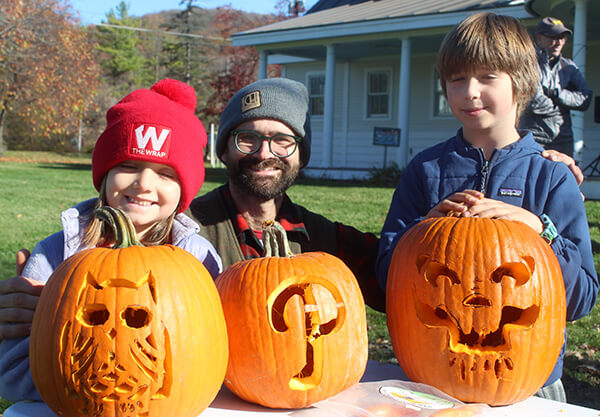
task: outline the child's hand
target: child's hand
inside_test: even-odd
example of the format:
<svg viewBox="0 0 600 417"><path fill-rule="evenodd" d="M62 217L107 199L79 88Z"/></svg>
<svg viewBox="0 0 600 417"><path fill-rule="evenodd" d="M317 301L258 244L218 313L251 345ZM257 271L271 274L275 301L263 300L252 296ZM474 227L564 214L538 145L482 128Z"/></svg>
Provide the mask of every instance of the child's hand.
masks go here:
<svg viewBox="0 0 600 417"><path fill-rule="evenodd" d="M7 338L11 338L24 337L30 334L31 325L35 308L44 285L34 280L21 276L23 268L29 256L29 252L22 250L17 255L17 262L16 269L18 275L4 280L0 281L0 340Z"/></svg>
<svg viewBox="0 0 600 417"><path fill-rule="evenodd" d="M478 191L468 189L461 192L456 193L443 200L431 209L426 216L426 218L435 217L443 217L448 215L469 217L469 208L480 200L484 198L484 194Z"/></svg>
<svg viewBox="0 0 600 417"><path fill-rule="evenodd" d="M483 198L471 206L469 210L471 216L475 216L487 218L496 218L521 221L529 226L539 234L543 231L543 226L539 217L525 209L497 200L487 198Z"/></svg>

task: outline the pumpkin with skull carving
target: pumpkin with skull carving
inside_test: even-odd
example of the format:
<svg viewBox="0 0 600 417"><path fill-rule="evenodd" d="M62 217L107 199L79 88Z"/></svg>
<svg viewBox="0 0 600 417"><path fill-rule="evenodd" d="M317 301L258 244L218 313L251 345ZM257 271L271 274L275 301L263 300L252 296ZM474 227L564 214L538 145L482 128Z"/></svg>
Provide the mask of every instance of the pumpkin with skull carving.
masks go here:
<svg viewBox="0 0 600 417"><path fill-rule="evenodd" d="M127 245L116 248L94 248L77 253L63 262L55 271L44 288L35 311L30 340L30 359L32 376L42 398L56 414L74 417L153 417L195 417L207 407L217 394L225 374L228 355L226 327L218 294L212 278L201 262L187 251L171 245L147 247Z"/></svg>
<svg viewBox="0 0 600 417"><path fill-rule="evenodd" d="M565 289L559 264L550 246L529 227L520 222L497 219L444 217L424 220L407 231L395 248L388 275L387 292L388 325L395 353L403 369L411 380L432 385L462 401L504 405L523 400L536 392L550 375L563 344L566 312Z"/></svg>

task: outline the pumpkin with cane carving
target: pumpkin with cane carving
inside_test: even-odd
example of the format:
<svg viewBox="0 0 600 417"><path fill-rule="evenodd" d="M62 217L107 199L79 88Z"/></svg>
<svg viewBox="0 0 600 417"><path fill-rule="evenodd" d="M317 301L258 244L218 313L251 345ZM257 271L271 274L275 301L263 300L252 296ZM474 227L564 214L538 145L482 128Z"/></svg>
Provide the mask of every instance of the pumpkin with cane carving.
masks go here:
<svg viewBox="0 0 600 417"><path fill-rule="evenodd" d="M424 220L407 231L395 249L388 274L387 295L388 326L396 355L403 369L411 380L432 385L461 401L503 405L520 401L534 394L548 378L556 362L564 340L566 309L564 284L559 264L550 246L529 227L520 222L497 219L444 217Z"/></svg>
<svg viewBox="0 0 600 417"><path fill-rule="evenodd" d="M334 395L359 381L365 370L368 352L365 307L359 287L352 273L340 259L322 252L310 252L302 254L281 257L271 256L243 261L233 265L220 275L216 282L222 301L230 343L230 356L225 383L230 390L243 399L273 408L301 408ZM284 253L289 253L285 233L279 224L275 223L263 232L263 238L274 243L265 246L271 248L279 241Z"/></svg>
<svg viewBox="0 0 600 417"><path fill-rule="evenodd" d="M100 215L115 228L116 241L115 248L95 248L80 252L66 260L56 269L43 290L34 316L30 346L30 360L33 379L44 401L56 414L65 416L122 417L195 417L207 407L217 394L225 374L228 352L226 328L218 294L212 278L199 260L184 250L171 245L148 247L138 246L131 221L121 212L107 206Z"/></svg>

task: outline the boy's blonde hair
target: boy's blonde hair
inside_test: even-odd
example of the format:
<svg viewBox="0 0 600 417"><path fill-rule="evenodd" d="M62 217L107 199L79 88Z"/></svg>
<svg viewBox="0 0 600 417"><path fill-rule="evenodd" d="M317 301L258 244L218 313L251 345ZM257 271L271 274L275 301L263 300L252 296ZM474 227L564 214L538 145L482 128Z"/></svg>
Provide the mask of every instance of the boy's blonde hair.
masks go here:
<svg viewBox="0 0 600 417"><path fill-rule="evenodd" d="M517 123L520 115L536 92L539 79L537 59L532 39L526 29L516 18L492 13L479 13L466 18L454 27L445 37L438 53L437 62L443 92L446 97L446 80L459 73L472 71L483 68L507 73L512 80L513 94L513 100L517 106Z"/></svg>
<svg viewBox="0 0 600 417"><path fill-rule="evenodd" d="M100 220L95 214L95 209L108 205L106 197L106 175L101 182L99 194L96 204L94 208L85 220L88 224L84 231L81 248L90 248L114 243L115 236L113 231L105 222ZM147 246L155 246L170 243L170 234L176 212L173 212L168 218L157 223L152 226L141 240L141 243Z"/></svg>

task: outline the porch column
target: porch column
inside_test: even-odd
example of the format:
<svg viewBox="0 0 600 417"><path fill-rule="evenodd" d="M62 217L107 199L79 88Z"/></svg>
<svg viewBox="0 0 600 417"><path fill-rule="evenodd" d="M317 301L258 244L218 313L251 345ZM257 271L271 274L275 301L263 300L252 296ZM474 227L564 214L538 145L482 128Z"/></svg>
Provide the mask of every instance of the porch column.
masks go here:
<svg viewBox="0 0 600 417"><path fill-rule="evenodd" d="M587 8L588 0L575 0L574 24L573 33L573 60L585 77L586 56ZM578 111L571 111L572 121L572 125L574 140L574 159L580 164L583 159L584 133L584 112Z"/></svg>
<svg viewBox="0 0 600 417"><path fill-rule="evenodd" d="M326 47L326 61L325 84L324 109L323 128L322 167L327 168L332 167L332 148L334 125L334 112L335 90L335 46L329 43Z"/></svg>
<svg viewBox="0 0 600 417"><path fill-rule="evenodd" d="M402 39L401 53L398 109L398 126L400 129L400 146L397 151L396 161L399 167L403 168L408 164L409 158L408 134L409 116L410 101L411 57L411 42L410 38L406 37Z"/></svg>
<svg viewBox="0 0 600 417"><path fill-rule="evenodd" d="M263 50L259 50L259 59L258 76L258 80L267 78L267 67L268 55L267 51Z"/></svg>

